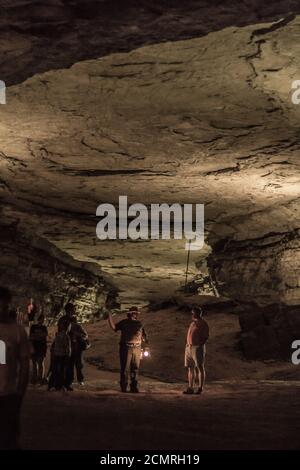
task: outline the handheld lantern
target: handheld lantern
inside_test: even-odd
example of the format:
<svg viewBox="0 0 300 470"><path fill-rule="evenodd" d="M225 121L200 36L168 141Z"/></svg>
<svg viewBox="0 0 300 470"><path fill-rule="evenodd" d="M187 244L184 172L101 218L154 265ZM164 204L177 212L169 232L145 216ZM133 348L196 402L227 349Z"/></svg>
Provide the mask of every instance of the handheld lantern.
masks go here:
<svg viewBox="0 0 300 470"><path fill-rule="evenodd" d="M142 349L141 354L141 359L145 358L147 359L151 357L150 350L148 347L146 347Z"/></svg>

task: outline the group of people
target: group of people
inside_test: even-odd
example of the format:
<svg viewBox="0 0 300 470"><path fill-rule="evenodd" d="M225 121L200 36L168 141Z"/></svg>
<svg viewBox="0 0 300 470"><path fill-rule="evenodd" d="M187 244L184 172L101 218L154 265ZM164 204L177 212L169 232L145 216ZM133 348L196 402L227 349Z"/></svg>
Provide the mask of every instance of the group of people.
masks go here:
<svg viewBox="0 0 300 470"><path fill-rule="evenodd" d="M72 384L74 380L74 374L76 369L77 381L80 385L84 385L83 366L83 352L90 347L87 331L77 322L76 309L74 303L67 303L65 307L65 314L59 319L57 327L57 332L51 348L50 378L48 385L48 389L54 388L59 391L64 388L69 391L72 391Z"/></svg>
<svg viewBox="0 0 300 470"><path fill-rule="evenodd" d="M143 345L148 344L148 339L143 325L139 319L139 311L137 307L131 307L127 315L127 319L124 319L115 324L112 315L109 314L108 321L112 330L116 332L121 332L120 346L119 350L120 360L120 385L122 393L126 393L130 384L130 392L135 393L139 393L138 384L138 373L142 356L141 352ZM209 328L207 323L203 318L203 310L199 307L192 308L192 320L187 332L186 345L184 357L184 364L187 370L188 378L188 387L183 393L188 395L195 394L200 395L203 391L205 380L205 369L204 365L205 359L205 345L209 337Z"/></svg>
<svg viewBox="0 0 300 470"><path fill-rule="evenodd" d="M57 323L57 331L50 347L50 365L46 374L45 361L47 355L49 335L48 329L45 323L45 317L41 310L32 298L31 298L24 313L18 308L14 310L10 310L9 319L11 323L16 323L25 329L28 335L30 346L30 353L32 365L31 384L48 385L48 390L56 389L61 390L73 391L72 384L75 378L75 371L77 376L77 381L80 385L84 385L83 364L83 353L90 345L87 332L77 321L76 308L73 303L67 303L64 309L64 315L60 317Z"/></svg>
<svg viewBox="0 0 300 470"><path fill-rule="evenodd" d="M47 346L48 330L45 324L45 318L42 314L38 316L37 321L30 326L29 334L29 338L32 348L32 353L31 357L33 367L31 384L39 383L40 385L47 384L50 391L51 389L73 391L72 384L75 378L75 370L77 377L77 381L80 385L84 385L83 365L83 353L90 345L87 332L77 321L76 312L76 306L72 303L67 303L65 307L65 314L58 320L56 333L50 349L50 366L47 374L45 376L45 359L47 352Z"/></svg>
<svg viewBox="0 0 300 470"><path fill-rule="evenodd" d="M0 429L0 449L18 449L19 422L20 408L29 382L30 358L32 362L32 383L48 383L48 389L65 390L71 391L76 368L78 382L83 385L83 351L90 346L87 333L77 321L75 305L71 303L66 303L64 315L58 319L56 334L51 346L51 359L48 374L45 375L45 359L47 351L48 330L45 324L45 317L36 310L32 301L28 312L34 310L35 314L29 317L29 338L23 326L16 320L17 316L12 314L10 307L12 300L10 290L0 286L0 400L1 418L6 425ZM136 306L128 310L127 318L115 323L113 317L109 313L108 322L113 331L121 333L120 344L120 386L123 393L128 392L128 385L130 393L138 393L138 373L143 349L148 343L148 339L142 323L139 319L139 310ZM202 317L202 310L196 306L192 311L192 320L188 329L184 362L188 372L188 388L182 393L189 394L202 394L205 381L205 344L209 336L209 330L208 325Z"/></svg>

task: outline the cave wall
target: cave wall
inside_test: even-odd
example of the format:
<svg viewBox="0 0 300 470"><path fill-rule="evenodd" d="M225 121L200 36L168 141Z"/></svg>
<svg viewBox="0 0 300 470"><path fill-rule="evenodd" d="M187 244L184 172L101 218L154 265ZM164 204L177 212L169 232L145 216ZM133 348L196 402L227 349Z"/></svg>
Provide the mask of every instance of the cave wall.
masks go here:
<svg viewBox="0 0 300 470"><path fill-rule="evenodd" d="M243 303L254 301L257 305L262 306L277 303L287 305L300 305L300 229L287 234L273 234L257 239L241 241L225 240L218 243L215 247L208 261L210 270L221 294L232 298Z"/></svg>
<svg viewBox="0 0 300 470"><path fill-rule="evenodd" d="M253 304L244 307L240 313L239 318L241 329L241 346L245 356L248 360L265 359L283 359L290 360L292 342L300 338L300 306L285 306L274 304L262 307Z"/></svg>
<svg viewBox="0 0 300 470"><path fill-rule="evenodd" d="M211 266L219 291L242 304L243 348L250 358L261 352L264 344L270 345L264 354L280 350L275 326L299 304L299 235L294 230L299 227L299 109L291 101L291 83L299 71L299 2L292 1L269 5L254 1L242 2L189 2L191 9L174 0L175 8L170 11L169 2L157 2L153 14L153 2L130 2L132 9L113 1L117 15L103 14L103 6L110 2L87 2L94 13L83 21L84 1L47 1L47 8L39 1L24 0L14 9L7 1L0 23L2 77L7 83L7 103L1 110L0 192L9 208L31 228L31 234L25 235L18 226L16 238L5 236L1 242L1 282L12 287L20 304L32 294L56 311L70 298L75 298L83 317L88 317L106 302L101 277L72 259L90 260L114 276L128 300L164 294L182 282L186 256L177 249L155 244L100 244L94 240L95 229L88 226L100 201L115 202L120 194L127 194L131 202L202 203L206 204L206 229L218 238L212 245ZM70 256L66 257L51 248L51 242ZM270 320L269 309L277 314ZM129 11L123 22L124 9Z"/></svg>
<svg viewBox="0 0 300 470"><path fill-rule="evenodd" d="M289 306L294 305L300 305L300 229L287 234L276 234L252 240L236 241L225 240L218 243L214 248L208 262L210 270L221 294L243 303L255 301L258 306L265 306L275 303Z"/></svg>
<svg viewBox="0 0 300 470"><path fill-rule="evenodd" d="M13 307L19 307L24 311L29 298L32 296L50 320L58 316L67 302L72 301L76 305L78 318L82 321L88 321L102 316L106 310L107 302L111 302L113 289L101 275L91 271L86 263L81 263L62 252L45 240L39 238L33 234L24 233L16 224L8 225L0 224L0 284L11 289L14 296ZM95 267L90 268L95 271Z"/></svg>
<svg viewBox="0 0 300 470"><path fill-rule="evenodd" d="M292 341L300 338L300 229L287 234L275 234L257 239L242 241L223 240L215 245L208 261L210 271L220 293L237 301L240 306L239 318L242 332L241 337L242 346L247 359L285 357L289 355Z"/></svg>

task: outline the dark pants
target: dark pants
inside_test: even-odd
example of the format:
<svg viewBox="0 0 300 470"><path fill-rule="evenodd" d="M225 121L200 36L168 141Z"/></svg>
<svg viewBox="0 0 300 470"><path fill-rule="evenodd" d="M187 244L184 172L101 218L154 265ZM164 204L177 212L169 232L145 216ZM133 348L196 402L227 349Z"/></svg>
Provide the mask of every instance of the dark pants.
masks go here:
<svg viewBox="0 0 300 470"><path fill-rule="evenodd" d="M33 356L32 359L32 374L31 383L34 384L38 383L42 384L44 378L45 372L45 367L44 363L45 359L44 357L39 357Z"/></svg>
<svg viewBox="0 0 300 470"><path fill-rule="evenodd" d="M18 441L19 437L20 425L21 398L16 395L8 395L6 396L0 396L0 415L1 419L0 434L0 450L17 450L19 445Z"/></svg>
<svg viewBox="0 0 300 470"><path fill-rule="evenodd" d="M120 380L120 384L122 389L127 387L129 379L130 378L131 389L137 387L138 383L138 372L140 364L141 356L141 346L130 347L124 344L120 344L120 363L121 367Z"/></svg>
<svg viewBox="0 0 300 470"><path fill-rule="evenodd" d="M51 369L51 373L49 381L48 388L50 389L54 387L58 390L62 389L65 386L67 386L67 369L69 358L70 357L64 356L54 356L53 359L53 363Z"/></svg>
<svg viewBox="0 0 300 470"><path fill-rule="evenodd" d="M83 382L84 381L83 370L84 365L83 362L83 350L77 350L79 351L72 352L72 354L70 358L69 359L67 367L67 385L70 386L74 380L74 374L76 368L77 381L79 382Z"/></svg>

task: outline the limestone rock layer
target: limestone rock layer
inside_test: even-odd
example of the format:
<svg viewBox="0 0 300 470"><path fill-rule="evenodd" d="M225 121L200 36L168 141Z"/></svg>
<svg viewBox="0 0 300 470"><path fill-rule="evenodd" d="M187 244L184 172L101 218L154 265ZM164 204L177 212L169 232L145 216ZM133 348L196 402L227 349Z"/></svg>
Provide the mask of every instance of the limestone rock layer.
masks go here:
<svg viewBox="0 0 300 470"><path fill-rule="evenodd" d="M145 303L153 297L162 297L173 292L183 282L186 254L183 241L101 242L95 236L97 206L102 202L117 203L119 195L127 195L130 203L204 203L206 207L206 247L192 256L192 270L206 260L220 292L242 303L253 301L260 306L279 304L295 306L300 305L299 259L299 192L299 129L300 107L292 103L292 81L299 79L299 35L300 17L294 13L281 16L278 11L277 21L214 27L208 34L195 32L179 41L149 40L153 44L122 53L111 53L105 56L76 62L71 67L37 73L23 82L7 87L7 105L1 105L0 191L5 217L12 221L19 220L33 236L41 237L80 262L90 262L110 277L120 290L123 303ZM46 64L36 71L49 69Z"/></svg>

